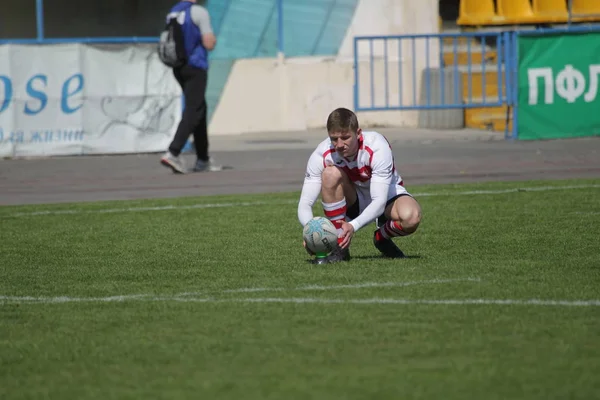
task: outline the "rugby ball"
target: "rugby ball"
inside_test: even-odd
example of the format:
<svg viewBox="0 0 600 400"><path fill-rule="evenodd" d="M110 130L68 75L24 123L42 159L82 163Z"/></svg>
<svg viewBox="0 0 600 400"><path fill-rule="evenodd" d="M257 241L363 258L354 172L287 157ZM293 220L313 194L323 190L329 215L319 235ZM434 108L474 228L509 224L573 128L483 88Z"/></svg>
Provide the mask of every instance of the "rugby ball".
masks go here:
<svg viewBox="0 0 600 400"><path fill-rule="evenodd" d="M329 219L322 217L314 217L304 226L303 233L303 238L308 249L312 252L318 255L327 255L333 251L337 245L338 233L336 228Z"/></svg>

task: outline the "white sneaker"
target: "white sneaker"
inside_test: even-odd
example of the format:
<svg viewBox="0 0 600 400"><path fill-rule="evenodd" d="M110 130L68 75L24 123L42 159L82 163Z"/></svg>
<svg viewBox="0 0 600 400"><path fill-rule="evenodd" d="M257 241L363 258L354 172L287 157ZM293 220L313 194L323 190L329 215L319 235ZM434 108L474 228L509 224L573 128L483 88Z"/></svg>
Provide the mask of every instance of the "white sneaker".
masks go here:
<svg viewBox="0 0 600 400"><path fill-rule="evenodd" d="M184 160L179 156L175 156L169 151L162 156L160 161L162 165L166 167L171 168L174 173L184 174L186 171Z"/></svg>
<svg viewBox="0 0 600 400"><path fill-rule="evenodd" d="M215 163L214 159L211 156L208 161L197 160L197 161L194 168L194 172L214 172L223 170L224 168L223 166Z"/></svg>

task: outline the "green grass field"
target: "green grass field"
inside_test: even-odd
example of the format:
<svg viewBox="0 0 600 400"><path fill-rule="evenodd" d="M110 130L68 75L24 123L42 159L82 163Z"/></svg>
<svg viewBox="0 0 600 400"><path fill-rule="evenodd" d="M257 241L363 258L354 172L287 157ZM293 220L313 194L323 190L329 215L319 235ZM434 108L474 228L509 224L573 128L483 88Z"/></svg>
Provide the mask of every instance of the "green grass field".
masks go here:
<svg viewBox="0 0 600 400"><path fill-rule="evenodd" d="M422 186L409 188L422 205L424 220L417 234L396 241L410 258L399 260L381 259L371 242L374 223L358 232L351 247L352 262L313 267L301 245L301 229L295 216L298 193L10 207L0 207L0 399L462 399L600 399L600 180L589 180Z"/></svg>

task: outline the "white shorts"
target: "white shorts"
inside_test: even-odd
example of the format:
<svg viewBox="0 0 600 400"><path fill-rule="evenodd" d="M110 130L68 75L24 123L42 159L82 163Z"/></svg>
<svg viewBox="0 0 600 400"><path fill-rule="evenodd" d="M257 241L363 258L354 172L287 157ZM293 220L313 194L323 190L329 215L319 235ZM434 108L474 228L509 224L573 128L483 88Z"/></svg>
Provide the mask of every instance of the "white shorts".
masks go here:
<svg viewBox="0 0 600 400"><path fill-rule="evenodd" d="M370 191L368 187L355 186L356 191L357 195L358 209L358 215L348 215L353 219L363 212L366 207L371 203ZM390 185L387 197L386 208L390 201L390 200L395 199L400 196L407 195L412 196L406 189L404 186L398 185Z"/></svg>

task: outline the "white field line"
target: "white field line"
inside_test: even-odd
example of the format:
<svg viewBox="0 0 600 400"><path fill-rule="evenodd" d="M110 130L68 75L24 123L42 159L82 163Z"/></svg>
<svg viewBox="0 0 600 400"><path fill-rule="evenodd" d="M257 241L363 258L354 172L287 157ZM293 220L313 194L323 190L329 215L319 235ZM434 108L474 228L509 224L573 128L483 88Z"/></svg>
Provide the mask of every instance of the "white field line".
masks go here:
<svg viewBox="0 0 600 400"><path fill-rule="evenodd" d="M0 296L0 303L5 302L41 303L45 304L75 302L118 302L134 300L141 301L156 301L161 300L184 301L188 298L204 295L215 295L237 293L270 292L313 291L329 291L347 289L378 288L383 287L404 287L416 285L433 284L442 284L458 282L480 282L480 278L460 278L456 279L437 279L417 281L397 282L383 282L379 283L373 282L355 284L322 286L318 285L303 286L292 288L247 288L231 289L220 291L190 292L186 292L173 295L161 296L147 294L125 295L119 295L107 297L102 297L80 298L64 296L54 297L38 297L26 296L22 297L8 296Z"/></svg>
<svg viewBox="0 0 600 400"><path fill-rule="evenodd" d="M534 306L585 307L600 307L600 300L564 300L520 299L409 299L387 298L347 299L333 299L304 297L282 298L273 297L259 298L241 298L219 299L212 297L195 297L203 294L202 292L194 293L187 292L171 296L159 296L146 294L83 298L63 296L59 297L32 297L0 296L0 304L13 304L17 303L42 304L74 303L93 302L118 302L133 301L156 302L221 303L282 303L305 304L356 304L429 305L467 305ZM245 293L271 291L281 292L302 291L330 291L348 289L355 289L385 287L403 287L422 284L439 284L457 282L479 282L480 278L464 278L462 279L437 279L420 281L369 283L324 286L318 285L301 286L294 288L244 288L212 292L214 294Z"/></svg>
<svg viewBox="0 0 600 400"><path fill-rule="evenodd" d="M544 306L567 307L600 307L600 300L566 300L518 299L410 299L384 298L348 299L304 298L251 298L229 299L199 298L190 298L163 296L159 297L151 296L117 296L102 298L72 298L68 297L40 298L24 297L20 298L0 296L0 304L18 303L41 304L92 302L118 302L136 300L140 301L161 302L171 301L175 302L218 303L282 303L305 304L364 304L419 305L488 305L511 306Z"/></svg>
<svg viewBox="0 0 600 400"><path fill-rule="evenodd" d="M595 307L600 307L600 300L551 300L531 299L527 300L507 299L404 299L382 298L358 299L334 299L312 298L247 298L249 299L227 300L216 300L213 302L232 302L255 303L290 303L301 304L305 303L328 304L381 304L416 305L420 304L429 305L521 305L546 306ZM199 299L203 302L211 299Z"/></svg>
<svg viewBox="0 0 600 400"><path fill-rule="evenodd" d="M109 213L118 213L139 212L160 211L198 209L221 208L238 207L247 207L269 205L269 206L295 204L299 201L295 200L267 202L269 201L247 202L209 203L204 204L182 205L178 206L172 205L149 207L137 207L115 208L88 210L50 210L31 212L23 212L11 213L0 216L0 218L23 217L54 215L98 214ZM600 185L594 184L589 185L548 186L515 188L496 190L481 190L457 192L442 192L420 193L412 193L416 197L459 196L476 195L483 195L506 194L524 192L535 192L600 188Z"/></svg>
<svg viewBox="0 0 600 400"><path fill-rule="evenodd" d="M95 214L122 213L134 212L161 211L195 209L222 208L270 205L291 204L292 200L285 202L247 202L225 203L200 204L180 206L169 205L165 206L145 207L114 208L110 209L82 210L49 210L25 213L15 213L6 215L5 217L22 217L29 216L52 215Z"/></svg>
<svg viewBox="0 0 600 400"><path fill-rule="evenodd" d="M415 197L419 196L423 197L430 196L445 196L468 195L476 195L499 194L504 194L524 192L539 192L561 190L574 190L579 189L600 188L600 184L592 184L588 185L576 185L554 186L527 187L521 188L516 188L493 190L481 190L457 192L444 192L424 193L414 194Z"/></svg>
<svg viewBox="0 0 600 400"><path fill-rule="evenodd" d="M211 294L251 293L264 292L279 292L302 291L328 291L348 289L378 288L389 287L404 287L417 285L434 284L442 284L458 282L480 282L480 278L459 278L455 279L437 279L417 281L397 282L369 282L357 284L335 285L321 286L323 285L315 285L301 286L293 288L248 288L230 289L217 292L213 291L203 292L187 292L178 294L173 297L178 297L197 296Z"/></svg>

